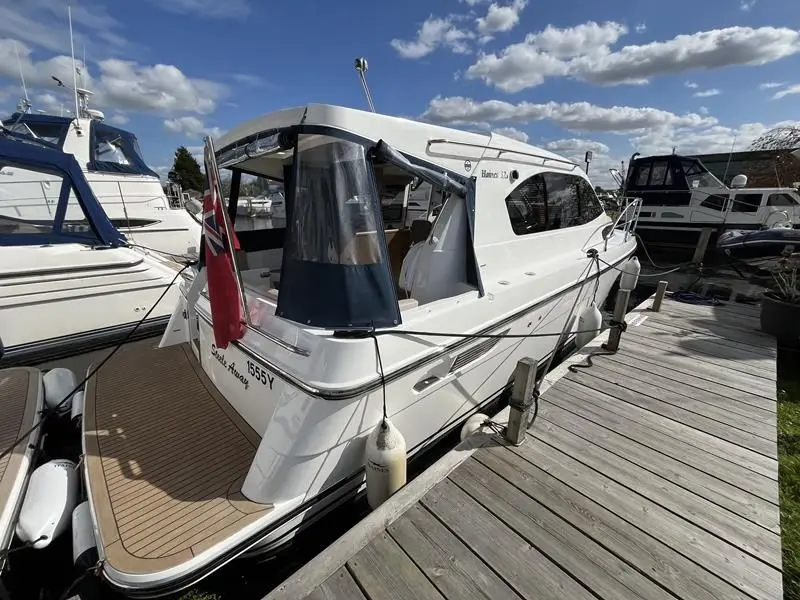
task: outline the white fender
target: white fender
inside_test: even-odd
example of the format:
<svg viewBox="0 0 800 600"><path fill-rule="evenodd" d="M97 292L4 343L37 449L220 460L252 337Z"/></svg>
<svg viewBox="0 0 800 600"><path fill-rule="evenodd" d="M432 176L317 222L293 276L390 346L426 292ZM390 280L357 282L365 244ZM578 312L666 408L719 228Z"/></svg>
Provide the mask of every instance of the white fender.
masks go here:
<svg viewBox="0 0 800 600"><path fill-rule="evenodd" d="M84 501L76 506L72 513L72 538L73 558L74 564L80 568L88 568L97 562L97 547L89 503L88 501Z"/></svg>
<svg viewBox="0 0 800 600"><path fill-rule="evenodd" d="M622 273L620 279L619 288L620 290L633 291L636 287L641 269L641 267L637 257L634 257L625 262L621 269Z"/></svg>
<svg viewBox="0 0 800 600"><path fill-rule="evenodd" d="M66 459L58 459L47 462L35 469L30 478L29 485L20 512L15 532L21 541L29 543L36 549L45 548L69 526L78 495L79 479L75 463Z"/></svg>
<svg viewBox="0 0 800 600"><path fill-rule="evenodd" d="M577 330L580 332L576 334L576 347L579 349L587 344L599 334L602 326L602 315L593 301L581 314L578 320Z"/></svg>
<svg viewBox="0 0 800 600"><path fill-rule="evenodd" d="M44 374L42 379L44 388L45 403L48 409L54 409L76 386L76 379L75 375L71 370L59 367L51 369ZM71 399L61 405L58 412L67 412L71 406Z"/></svg>
<svg viewBox="0 0 800 600"><path fill-rule="evenodd" d="M368 503L374 509L387 499L406 483L407 469L406 443L400 431L387 419L383 419L372 431L367 438L365 453L366 486Z"/></svg>
<svg viewBox="0 0 800 600"><path fill-rule="evenodd" d="M477 413L470 416L465 422L461 429L460 438L462 442L468 437L473 434L480 431L485 431L484 424L489 418L488 416L482 413Z"/></svg>
<svg viewBox="0 0 800 600"><path fill-rule="evenodd" d="M84 402L84 391L81 390L76 392L73 396L71 402L71 412L70 417L71 421L76 422L82 417Z"/></svg>

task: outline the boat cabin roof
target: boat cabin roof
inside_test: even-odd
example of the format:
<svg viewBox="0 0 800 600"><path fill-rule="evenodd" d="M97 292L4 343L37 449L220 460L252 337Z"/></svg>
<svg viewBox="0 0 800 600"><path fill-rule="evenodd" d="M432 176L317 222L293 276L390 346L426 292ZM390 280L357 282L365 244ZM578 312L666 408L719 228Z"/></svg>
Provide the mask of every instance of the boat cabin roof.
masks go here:
<svg viewBox="0 0 800 600"><path fill-rule="evenodd" d="M59 243L84 243L96 245L118 246L126 243L126 237L113 226L91 190L74 156L58 149L51 144L2 129L0 133L0 170L7 167L49 175L48 186L36 184L36 188L47 196L47 201L55 203L55 211L52 218L46 221L33 221L0 214L0 245L33 245ZM14 181L4 181L3 186L14 186ZM60 179L61 185L52 185Z"/></svg>
<svg viewBox="0 0 800 600"><path fill-rule="evenodd" d="M472 165L482 158L498 158L501 154L520 159L528 158L532 165L556 166L573 170L577 165L550 151L494 133L482 133L470 132L409 119L329 104L309 104L304 106L289 108L265 114L243 123L221 136L216 145L218 158L236 149L285 129L293 127L301 127L314 133L339 132L373 144L384 139L396 150L404 155L445 170L456 177L465 178L473 176ZM238 163L235 167L253 174L282 179L282 174L267 166L276 155L272 154L264 160L256 158ZM290 158L292 154L286 153L285 158Z"/></svg>

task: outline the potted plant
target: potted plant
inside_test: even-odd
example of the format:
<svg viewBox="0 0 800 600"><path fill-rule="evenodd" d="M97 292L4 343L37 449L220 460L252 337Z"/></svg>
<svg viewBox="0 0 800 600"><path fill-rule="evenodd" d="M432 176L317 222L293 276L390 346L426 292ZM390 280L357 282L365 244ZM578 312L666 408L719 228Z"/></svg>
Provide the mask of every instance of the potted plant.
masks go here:
<svg viewBox="0 0 800 600"><path fill-rule="evenodd" d="M763 295L761 306L760 318L761 330L777 338L780 343L800 348L800 253L791 254L787 250L772 270L772 285Z"/></svg>

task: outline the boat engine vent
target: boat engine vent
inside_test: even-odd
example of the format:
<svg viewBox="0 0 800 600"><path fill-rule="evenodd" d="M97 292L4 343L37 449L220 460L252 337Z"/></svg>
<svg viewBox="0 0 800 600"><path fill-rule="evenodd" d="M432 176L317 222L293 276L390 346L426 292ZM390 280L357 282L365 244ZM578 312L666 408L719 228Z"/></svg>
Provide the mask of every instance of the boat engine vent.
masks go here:
<svg viewBox="0 0 800 600"><path fill-rule="evenodd" d="M466 350L457 356L450 370L451 373L459 369L476 360L488 352L499 342L500 338L489 338ZM496 335L504 335L510 332L508 328Z"/></svg>

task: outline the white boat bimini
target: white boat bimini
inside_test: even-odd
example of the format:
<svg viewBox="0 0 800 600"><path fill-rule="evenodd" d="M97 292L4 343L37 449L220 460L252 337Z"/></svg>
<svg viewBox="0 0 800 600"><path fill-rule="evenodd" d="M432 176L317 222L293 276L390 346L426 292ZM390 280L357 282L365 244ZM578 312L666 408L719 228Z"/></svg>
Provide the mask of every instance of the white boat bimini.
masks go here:
<svg viewBox="0 0 800 600"><path fill-rule="evenodd" d="M74 157L45 142L0 129L0 174L9 169L43 179L36 198L49 208L49 218L23 218L0 213L0 367L37 364L114 345L123 339L139 324L130 340L163 334L178 297L178 284L171 285L181 265L158 254L127 247L127 240L109 221L89 187ZM154 308L154 302L169 287L164 299ZM0 180L0 195L7 184ZM149 318L140 323L151 308Z"/></svg>
<svg viewBox="0 0 800 600"><path fill-rule="evenodd" d="M83 419L84 475L104 578L114 587L132 596L157 596L186 587L240 554L274 549L331 507L364 488L365 441L385 413L405 438L410 460L508 390L515 364L522 356L547 361L565 327L574 333L578 317L594 303L601 305L637 246L627 230L618 229L603 211L588 179L576 165L554 154L501 136L470 133L343 107L313 104L269 114L243 124L219 140L218 167L231 169L235 191L243 172L281 181L286 191L287 228L238 232L238 296L246 322L243 334L221 348L216 344L210 299L223 290L206 287L206 267L184 289L173 319L184 323L165 333L160 349L124 348L87 383ZM384 229L381 211L382 188L399 184L415 187L425 180L445 201L435 221L415 220L410 228ZM548 337L464 337L471 333ZM236 216L238 196L233 192L227 213ZM223 251L215 230L212 253Z"/></svg>
<svg viewBox="0 0 800 600"><path fill-rule="evenodd" d="M147 166L142 156L136 136L130 131L102 122L102 112L87 107L88 91L79 89L77 93L79 110L78 118L46 114L14 113L2 125L11 131L49 142L65 152L74 156L84 173L90 187L112 224L134 243L172 255L183 256L196 255L200 236L200 224L186 209L171 206L157 174ZM5 166L0 171L0 215L14 218L47 220L53 218L57 198L55 190L58 182L46 174L38 174Z"/></svg>

